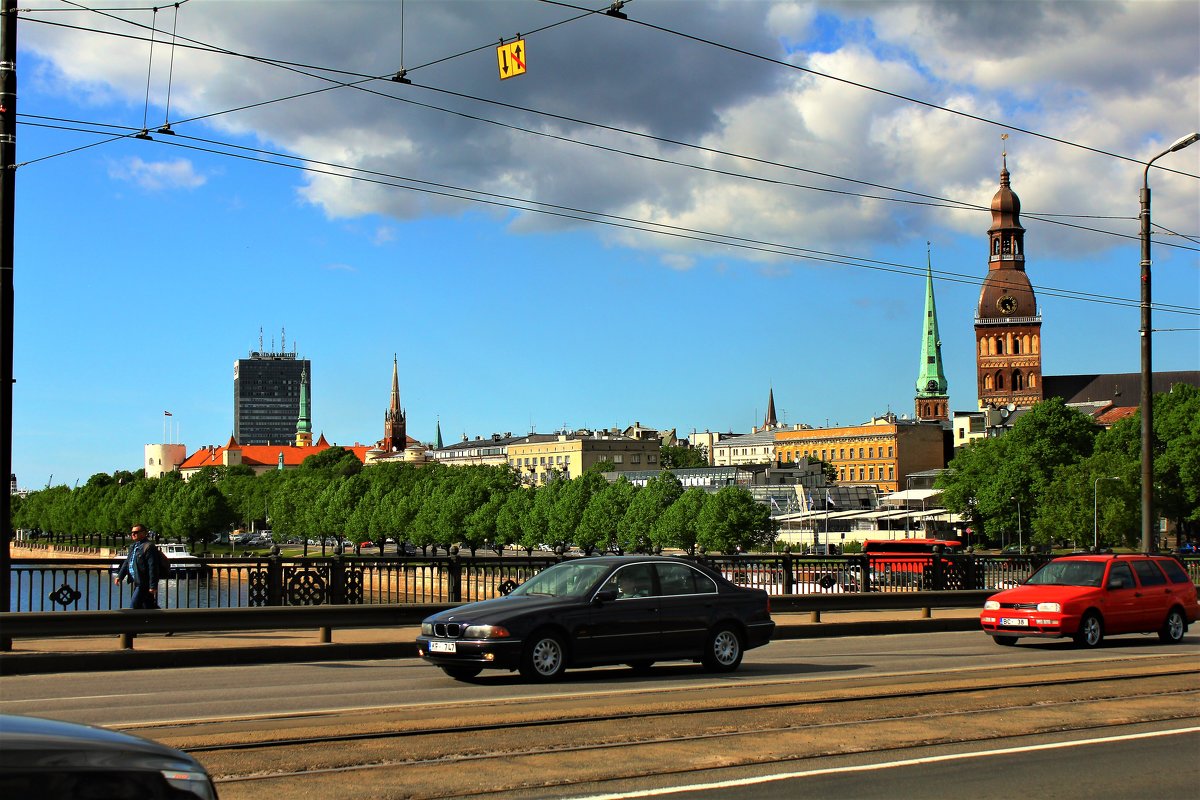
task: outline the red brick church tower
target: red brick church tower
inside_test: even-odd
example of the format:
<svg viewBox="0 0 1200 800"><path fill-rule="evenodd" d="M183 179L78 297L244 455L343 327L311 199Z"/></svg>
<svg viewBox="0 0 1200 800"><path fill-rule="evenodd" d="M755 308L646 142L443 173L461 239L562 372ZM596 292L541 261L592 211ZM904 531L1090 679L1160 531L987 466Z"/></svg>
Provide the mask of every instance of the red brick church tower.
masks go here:
<svg viewBox="0 0 1200 800"><path fill-rule="evenodd" d="M398 362L394 356L391 394L389 407L385 414L385 425L384 436L377 445L379 449L388 452L402 452L407 448L406 415L400 404L400 396L398 380Z"/></svg>
<svg viewBox="0 0 1200 800"><path fill-rule="evenodd" d="M979 407L1031 406L1043 399L1042 389L1041 320L1034 293L1025 269L1024 229L1019 221L1020 201L1011 188L1005 153L1000 179L1000 187L991 202L992 224L989 230L989 268L981 289L975 324Z"/></svg>

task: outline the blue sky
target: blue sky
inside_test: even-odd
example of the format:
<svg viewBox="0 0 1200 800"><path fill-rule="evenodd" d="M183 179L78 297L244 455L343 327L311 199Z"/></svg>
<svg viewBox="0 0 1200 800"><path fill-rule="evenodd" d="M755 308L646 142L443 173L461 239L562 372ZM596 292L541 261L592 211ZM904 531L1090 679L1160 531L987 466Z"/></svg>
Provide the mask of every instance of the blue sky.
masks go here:
<svg viewBox="0 0 1200 800"><path fill-rule="evenodd" d="M987 250L987 207L997 187L1002 147L1023 207L1028 269L1042 305L1045 374L1139 371L1137 211L1143 161L1200 126L1199 7L1194 3L795 3L636 1L625 7L633 23L595 15L537 31L580 12L538 2L231 2L194 0L152 15L142 2L86 3L109 11L25 12L19 24L19 93L13 466L22 488L85 481L92 473L138 468L144 444L163 440L166 409L188 449L226 442L232 430L232 362L258 347L286 340L313 363L313 428L337 444L380 438L395 353L411 436L431 441L439 419L445 440L501 432L621 426L747 431L763 417L769 388L786 423L854 424L886 411L912 414L929 243L952 409L975 409L973 322ZM1162 158L1151 175L1155 222L1175 234L1154 239L1155 370L1200 369L1200 145ZM233 157L237 146L481 192L675 227L685 238L468 201ZM698 241L696 230L836 254L851 265ZM528 74L500 82L492 44L527 31ZM413 85L381 80L258 105L331 85L313 75L388 76L404 65ZM172 25L179 36L236 53L307 65L306 73L171 43ZM153 130L169 120L177 135L111 141L96 132L135 133L145 122ZM915 192L954 201L958 208L863 198L847 192L910 200Z"/></svg>

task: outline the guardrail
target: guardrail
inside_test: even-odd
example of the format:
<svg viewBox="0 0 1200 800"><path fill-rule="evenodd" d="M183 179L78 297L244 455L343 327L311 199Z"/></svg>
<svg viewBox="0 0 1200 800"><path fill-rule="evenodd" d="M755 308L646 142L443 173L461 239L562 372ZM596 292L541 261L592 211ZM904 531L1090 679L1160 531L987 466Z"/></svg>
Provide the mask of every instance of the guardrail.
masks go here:
<svg viewBox="0 0 1200 800"><path fill-rule="evenodd" d="M520 584L539 571L567 557L550 554L469 557L455 554L441 557L347 557L293 558L280 556L256 557L195 558L174 566L168 579L160 585L159 602L167 608L203 608L461 602L493 598L502 593L502 587ZM807 556L788 554L704 555L695 558L740 585L761 588L776 596L819 592L857 593L995 589L1018 583L1047 559L1038 555L1009 558L982 556ZM53 559L12 558L10 612L117 610L127 601L128 588L113 586L112 572L119 559L70 557Z"/></svg>
<svg viewBox="0 0 1200 800"><path fill-rule="evenodd" d="M0 651L12 651L12 640L93 635L121 636L121 648L131 649L138 634L217 632L262 630L317 630L321 642L331 642L334 629L396 627L414 627L431 614L459 605L452 604L383 604L351 606L216 608L59 612L0 612ZM929 617L932 608L981 607L990 591L940 591L928 592L856 594L815 594L771 597L772 612L811 612L817 622L822 611L889 610L921 610Z"/></svg>

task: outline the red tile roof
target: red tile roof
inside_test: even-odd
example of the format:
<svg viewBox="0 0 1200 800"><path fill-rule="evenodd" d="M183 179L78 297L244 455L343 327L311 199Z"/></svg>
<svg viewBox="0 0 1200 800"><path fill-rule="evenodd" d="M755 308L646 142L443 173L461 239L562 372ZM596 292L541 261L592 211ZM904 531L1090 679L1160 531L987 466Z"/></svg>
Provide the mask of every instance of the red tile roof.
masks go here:
<svg viewBox="0 0 1200 800"><path fill-rule="evenodd" d="M242 464L252 467L277 467L282 452L285 469L298 467L305 458L332 447L322 434L317 443L311 446L301 447L290 445L238 445L232 436L227 446L202 448L186 458L179 468L181 471L196 470L206 466L222 466L224 462L224 455L227 450L239 450ZM365 463L367 453L373 446L356 444L352 446L342 446L351 452L361 461Z"/></svg>

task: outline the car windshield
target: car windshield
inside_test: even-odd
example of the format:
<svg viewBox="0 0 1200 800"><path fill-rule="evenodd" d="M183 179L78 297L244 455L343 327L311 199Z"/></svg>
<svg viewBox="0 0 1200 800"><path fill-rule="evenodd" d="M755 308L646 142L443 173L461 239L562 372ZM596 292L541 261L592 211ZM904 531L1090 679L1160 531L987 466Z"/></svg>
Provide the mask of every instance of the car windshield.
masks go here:
<svg viewBox="0 0 1200 800"><path fill-rule="evenodd" d="M1103 578L1105 565L1101 562L1087 561L1055 561L1047 564L1032 575L1025 583L1031 585L1057 585L1099 587Z"/></svg>
<svg viewBox="0 0 1200 800"><path fill-rule="evenodd" d="M510 596L517 595L532 595L562 597L581 597L588 594L609 570L608 565L593 563L580 563L564 562L544 570L528 580L512 592Z"/></svg>

